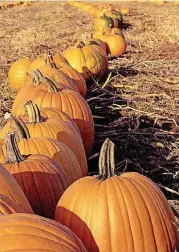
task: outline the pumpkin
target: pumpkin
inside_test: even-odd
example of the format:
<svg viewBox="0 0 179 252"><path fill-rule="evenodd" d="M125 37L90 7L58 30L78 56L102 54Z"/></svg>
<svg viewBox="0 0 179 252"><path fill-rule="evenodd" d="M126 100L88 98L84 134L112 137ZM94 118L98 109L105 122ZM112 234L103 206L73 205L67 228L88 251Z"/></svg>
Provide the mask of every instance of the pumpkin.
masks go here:
<svg viewBox="0 0 179 252"><path fill-rule="evenodd" d="M33 80L29 80L19 92L15 98L12 108L12 113L15 115L19 115L23 113L24 109L24 103L30 99L34 99L34 97L45 97L46 100L50 99L53 101L58 95L58 93L64 89L70 89L76 91L77 91L77 87L73 84L68 86L60 82L53 82L51 78L50 80L49 78L44 76L39 70L37 70L31 74L35 75Z"/></svg>
<svg viewBox="0 0 179 252"><path fill-rule="evenodd" d="M8 73L8 80L10 85L14 90L18 92L20 89L24 84L28 78L27 71L28 71L30 66L32 62L32 60L28 58L26 58L18 60L12 64Z"/></svg>
<svg viewBox="0 0 179 252"><path fill-rule="evenodd" d="M6 148L6 163L3 165L16 180L20 186L27 198L34 212L39 215L53 219L56 205L58 201L62 194L69 185L68 179L66 175L57 163L50 158L44 155L36 155L22 156L17 145L14 133L8 133L5 138Z"/></svg>
<svg viewBox="0 0 179 252"><path fill-rule="evenodd" d="M5 215L17 213L24 213L25 211L18 205L9 198L8 197L1 194L0 195L0 215Z"/></svg>
<svg viewBox="0 0 179 252"><path fill-rule="evenodd" d="M6 196L21 208L27 213L31 213L32 214L33 212L28 201L20 187L11 174L0 164L0 194Z"/></svg>
<svg viewBox="0 0 179 252"><path fill-rule="evenodd" d="M98 35L94 34L94 37L100 39L105 42L106 42L107 46L107 52L110 56L111 57L117 57L125 53L126 49L126 44L125 40L123 36L118 33L120 33L118 29L117 31L112 29L111 32L111 34L107 35L105 33L102 35Z"/></svg>
<svg viewBox="0 0 179 252"><path fill-rule="evenodd" d="M84 98L86 95L87 90L86 87L86 83L82 75L77 71L71 67L69 65L66 59L61 55L57 55L51 56L53 55L49 54L46 57L46 59L41 57L42 58L36 58L38 59L34 60L29 69L33 71L36 70L42 66L47 65L55 69L59 69L64 73L71 78L76 85L77 88L73 90L78 91ZM62 58L63 59L62 62L62 64L60 60ZM62 79L62 83L64 83L64 82ZM60 59L59 58L60 56ZM58 80L59 82L59 79Z"/></svg>
<svg viewBox="0 0 179 252"><path fill-rule="evenodd" d="M104 16L97 17L95 20L94 27L94 31L103 29L108 28L112 28L114 27L114 23L112 18L107 16L104 14L102 15Z"/></svg>
<svg viewBox="0 0 179 252"><path fill-rule="evenodd" d="M107 138L101 150L99 164L99 176L89 176L81 179L72 184L65 192L58 203L55 215L55 220L70 228L81 240L88 251L113 252L121 251L130 252L142 252L146 251L159 252L167 252L178 251L179 247L175 218L166 198L158 187L149 179L144 176L134 172L123 173L119 176L115 175L114 152L114 144Z"/></svg>
<svg viewBox="0 0 179 252"><path fill-rule="evenodd" d="M25 214L14 214L12 215L0 216L0 237L1 251L8 251L19 252L19 251L38 252L87 252L82 243L73 233L72 231L60 224L52 220L41 217L41 216Z"/></svg>
<svg viewBox="0 0 179 252"><path fill-rule="evenodd" d="M68 65L68 63L66 59L60 54L58 54L52 55L50 52L46 55L40 55L39 57L32 61L32 62L29 69L31 71L33 71L39 68L39 67L43 65L50 64L52 67L59 68L63 67L64 65Z"/></svg>
<svg viewBox="0 0 179 252"><path fill-rule="evenodd" d="M26 106L28 114L21 117L24 118L25 126L28 128L30 137L36 138L37 137L46 137L55 139L67 145L75 155L81 167L82 171L84 171L84 175L86 175L87 171L87 163L84 148L81 137L74 126L66 123L61 119L49 119L42 117L41 118L40 112L37 105L34 104L30 102L26 102ZM17 121L22 124L22 120L16 118ZM90 144L92 143L89 140Z"/></svg>
<svg viewBox="0 0 179 252"><path fill-rule="evenodd" d="M29 73L31 76L31 78L26 82L24 86L24 91L26 87L27 88L36 86L36 89L41 90L47 90L46 83L48 81L55 82L58 87L60 90L65 89L70 89L75 91L79 93L79 89L78 88L70 77L59 69L49 67L51 66L49 65L44 65L40 67L38 67L40 68ZM54 76L53 74L54 72Z"/></svg>
<svg viewBox="0 0 179 252"><path fill-rule="evenodd" d="M70 65L72 67L82 74L86 81L92 77L96 77L100 79L107 75L108 71L108 63L107 58L105 54L96 50L95 46L86 45L82 42L81 41L78 45L71 47L68 48L63 52L63 56L66 58Z"/></svg>

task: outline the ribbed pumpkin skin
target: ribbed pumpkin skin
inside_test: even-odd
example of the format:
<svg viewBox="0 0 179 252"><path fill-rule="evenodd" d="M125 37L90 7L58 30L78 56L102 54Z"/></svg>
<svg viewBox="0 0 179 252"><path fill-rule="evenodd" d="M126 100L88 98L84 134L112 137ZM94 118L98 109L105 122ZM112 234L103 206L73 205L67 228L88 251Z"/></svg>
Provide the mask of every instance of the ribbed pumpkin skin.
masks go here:
<svg viewBox="0 0 179 252"><path fill-rule="evenodd" d="M105 61L104 56L99 54L93 47L89 46L84 46L83 48L79 48L74 46L75 47L70 47L66 49L63 53L63 55L67 60L71 67L72 67L82 74L85 79L86 80L87 80L94 76L101 78L103 78L106 74L106 65Z"/></svg>
<svg viewBox="0 0 179 252"><path fill-rule="evenodd" d="M107 49L106 44L106 43L99 39L95 38L90 38L92 39L89 39L87 43L90 45L95 45L95 44L101 47L104 51L105 53Z"/></svg>
<svg viewBox="0 0 179 252"><path fill-rule="evenodd" d="M26 196L35 214L41 215L48 218L54 218L54 214L57 203L61 196L65 190L69 185L69 183L66 175L58 165L54 161L47 157L43 155L30 155L24 160L20 162L12 163L7 163L3 165L6 169L16 180L20 186L22 190Z"/></svg>
<svg viewBox="0 0 179 252"><path fill-rule="evenodd" d="M0 215L5 215L17 213L25 213L25 211L18 205L9 198L1 194L0 195Z"/></svg>
<svg viewBox="0 0 179 252"><path fill-rule="evenodd" d="M1 251L6 252L12 251L13 252L60 252L87 252L82 243L70 230L56 222L36 215L22 214L13 214L15 215L1 216L0 219L0 237Z"/></svg>
<svg viewBox="0 0 179 252"><path fill-rule="evenodd" d="M27 58L25 59L21 59L17 61L12 64L8 73L8 80L10 85L14 90L19 91L22 86L23 86L27 79L28 78L27 73L32 62L32 60Z"/></svg>
<svg viewBox="0 0 179 252"><path fill-rule="evenodd" d="M78 89L80 94L85 98L86 96L87 91L86 82L82 74L81 75L78 71L71 67L67 65L65 65L59 69L66 74L73 80L76 85Z"/></svg>
<svg viewBox="0 0 179 252"><path fill-rule="evenodd" d="M52 107L57 108L61 110L66 113L69 117L73 119L77 126L80 132L82 138L86 153L88 155L90 154L94 141L94 126L92 114L90 109L86 101L84 100L82 96L77 93L73 91L67 90L63 90L63 91L59 93L56 97L55 99L53 95L53 100L46 97L38 97L32 100L35 104L37 104L40 109L44 107Z"/></svg>
<svg viewBox="0 0 179 252"><path fill-rule="evenodd" d="M152 181L141 175L136 173L125 173L120 176L116 176L103 180L97 180L96 177L86 177L81 179L70 186L64 193L57 206L55 219L69 228L81 239L88 251L113 252L171 252L178 251L179 247L177 239L177 233L175 224L175 219L171 209L166 199L163 194L159 189Z"/></svg>
<svg viewBox="0 0 179 252"><path fill-rule="evenodd" d="M0 167L0 194L1 194L8 197L20 207L23 208L26 213L33 213L32 209L31 209L30 205L20 187L13 177L10 174L1 164Z"/></svg>
<svg viewBox="0 0 179 252"><path fill-rule="evenodd" d="M42 154L48 156L48 157L53 159L61 168L65 173L67 176L69 183L70 184L71 184L80 178L84 176L87 176L87 169L83 170L82 169L82 168L78 162L76 157L72 151L64 144L54 139L44 137L40 137L38 138L34 138L24 139L26 138L21 139L18 143L18 145L21 155L40 154Z"/></svg>
<svg viewBox="0 0 179 252"><path fill-rule="evenodd" d="M75 155L85 175L87 172L87 163L83 144L80 136L76 133L76 129L75 129L67 124L63 121L59 119L49 119L44 122L36 123L32 123L26 124L30 134L30 137L36 138L41 137L46 137L55 139L67 145L72 151Z"/></svg>
<svg viewBox="0 0 179 252"><path fill-rule="evenodd" d="M59 68L65 65L68 65L68 63L66 59L60 54L56 54L52 56L53 61L56 67ZM39 57L32 61L32 62L29 69L30 70L32 71L35 70L44 65L48 63L45 62L45 58L42 56Z"/></svg>
<svg viewBox="0 0 179 252"><path fill-rule="evenodd" d="M95 32L96 30L100 30L106 28L110 28L114 27L113 19L112 18L105 15L104 15L102 16L101 16L95 19L94 28Z"/></svg>

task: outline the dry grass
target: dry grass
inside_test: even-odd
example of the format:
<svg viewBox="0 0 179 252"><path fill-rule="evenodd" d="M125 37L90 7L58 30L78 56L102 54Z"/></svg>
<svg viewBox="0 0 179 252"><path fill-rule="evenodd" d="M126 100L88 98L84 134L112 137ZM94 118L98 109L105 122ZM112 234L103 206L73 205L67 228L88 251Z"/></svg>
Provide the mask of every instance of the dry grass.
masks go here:
<svg viewBox="0 0 179 252"><path fill-rule="evenodd" d="M99 148L105 137L109 137L115 141L118 150L116 160L120 172L134 170L138 171L150 177L158 183L178 191L179 179L178 171L179 167L179 76L179 6L168 4L160 6L148 3L124 2L115 6L128 6L131 10L131 15L126 17L123 31L127 42L127 52L123 57L110 61L110 68L113 77L112 81L108 83L107 90L102 90L97 86L92 86L89 91L88 98L102 94L102 98L98 98L97 103L93 100L88 100L95 117L96 131L96 140L92 156L89 162L91 170L97 165ZM1 106L1 120L4 114L10 110L14 95L7 82L7 72L12 62L21 57L34 57L49 50L53 52L62 51L69 46L90 36L93 25L93 19L85 13L63 2L45 2L41 3L34 3L27 7L19 6L5 10L0 10L0 79L1 87L0 92ZM176 193L166 193L168 198L177 198Z"/></svg>

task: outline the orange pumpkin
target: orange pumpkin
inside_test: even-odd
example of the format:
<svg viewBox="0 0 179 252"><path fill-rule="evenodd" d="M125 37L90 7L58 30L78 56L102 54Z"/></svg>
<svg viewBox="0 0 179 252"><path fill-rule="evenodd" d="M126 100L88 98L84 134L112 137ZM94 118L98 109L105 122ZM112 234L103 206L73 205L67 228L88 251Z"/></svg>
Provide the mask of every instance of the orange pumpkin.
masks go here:
<svg viewBox="0 0 179 252"><path fill-rule="evenodd" d="M25 214L12 214L14 215L0 216L0 237L1 251L10 251L17 252L21 251L36 252L82 252L87 252L82 243L76 236L72 231L60 224L52 220L41 217L41 216Z"/></svg>
<svg viewBox="0 0 179 252"><path fill-rule="evenodd" d="M8 197L1 194L0 195L0 215L5 215L17 213L24 213L25 211L18 205L9 198Z"/></svg>
<svg viewBox="0 0 179 252"><path fill-rule="evenodd" d="M65 192L58 203L55 216L55 220L70 228L81 240L88 251L115 252L115 251L136 252L152 251L153 252L167 252L178 251L179 247L179 243L176 225L175 218L166 198L158 187L149 179L144 176L134 172L124 173L119 176L115 175L114 152L114 145L108 138L104 144L100 153L99 172L99 176L89 176L81 179L72 184Z"/></svg>
<svg viewBox="0 0 179 252"><path fill-rule="evenodd" d="M6 196L14 202L27 213L33 213L32 209L31 209L30 205L20 187L18 184L9 172L1 165L0 166L0 194Z"/></svg>
<svg viewBox="0 0 179 252"><path fill-rule="evenodd" d="M18 60L12 64L8 73L8 80L10 85L14 90L18 92L20 89L25 83L28 78L27 71L28 71L30 66L32 62L32 60L28 58L26 58Z"/></svg>
<svg viewBox="0 0 179 252"><path fill-rule="evenodd" d="M51 159L46 156L42 155L30 155L25 157L21 155L15 139L15 135L16 134L12 133L7 134L5 139L6 147L6 163L3 165L16 180L20 186L27 198L32 208L36 214L44 216L49 218L53 218L56 206L58 201L65 190L69 185L68 179L66 175L58 165Z"/></svg>
<svg viewBox="0 0 179 252"><path fill-rule="evenodd" d="M107 49L106 43L99 39L95 38L92 38L88 40L87 43L89 45L96 45L101 47L104 51L105 53Z"/></svg>
<svg viewBox="0 0 179 252"><path fill-rule="evenodd" d="M69 84L68 86L66 85L61 82L56 81L54 82L50 79L41 74L40 70L36 70L33 74L34 74L34 78L33 81L30 79L19 92L15 98L12 108L12 113L15 115L19 115L23 113L24 109L24 104L26 101L34 99L34 97L47 97L44 99L49 99L53 101L58 95L58 93L64 89L70 89L76 91L77 91L77 86L73 83Z"/></svg>
<svg viewBox="0 0 179 252"><path fill-rule="evenodd" d="M96 78L102 79L107 74L108 70L108 62L107 57L104 53L97 50L96 50L95 46L85 45L82 41L75 46L67 48L63 53L63 56L66 58L70 65L72 67L82 74L85 79L86 80L87 80L93 77L98 77Z"/></svg>
<svg viewBox="0 0 179 252"><path fill-rule="evenodd" d="M101 35L95 34L94 37L100 39L105 42L106 42L107 46L107 52L110 56L111 57L117 57L125 53L126 49L126 43L124 38L121 34L120 36L118 29L117 31L112 29L111 32L111 34L107 35L104 33Z"/></svg>

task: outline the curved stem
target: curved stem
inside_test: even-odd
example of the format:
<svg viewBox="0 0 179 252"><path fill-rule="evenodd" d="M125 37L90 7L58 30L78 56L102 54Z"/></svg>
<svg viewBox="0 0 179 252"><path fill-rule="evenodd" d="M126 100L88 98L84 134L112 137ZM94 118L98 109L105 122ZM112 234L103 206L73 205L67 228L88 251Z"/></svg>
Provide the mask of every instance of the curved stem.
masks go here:
<svg viewBox="0 0 179 252"><path fill-rule="evenodd" d="M57 69L55 62L54 62L52 54L50 52L50 50L45 58L45 63L51 66L52 68L56 68Z"/></svg>
<svg viewBox="0 0 179 252"><path fill-rule="evenodd" d="M101 149L99 159L99 175L96 177L99 179L104 180L115 175L115 168L114 151L114 143L107 138L104 142Z"/></svg>
<svg viewBox="0 0 179 252"><path fill-rule="evenodd" d="M79 48L83 48L85 45L85 43L81 41L80 41L76 47Z"/></svg>
<svg viewBox="0 0 179 252"><path fill-rule="evenodd" d="M16 138L19 140L23 138L30 138L30 135L28 130L24 122L19 118L15 117L11 115L10 120L10 126L12 129L16 134Z"/></svg>
<svg viewBox="0 0 179 252"><path fill-rule="evenodd" d="M32 78L32 82L37 86L41 84L41 83L45 85L51 93L52 92L58 92L58 88L56 86L54 82L47 77L46 77L40 72L41 71L37 69L31 72L28 72L28 73Z"/></svg>
<svg viewBox="0 0 179 252"><path fill-rule="evenodd" d="M6 154L6 158L5 163L13 163L20 162L24 160L24 158L20 153L17 143L16 138L14 133L8 133L5 137Z"/></svg>
<svg viewBox="0 0 179 252"><path fill-rule="evenodd" d="M36 123L41 122L41 118L40 111L37 105L35 104L31 101L27 101L24 106L25 106L25 109L28 115L29 121L31 123Z"/></svg>

